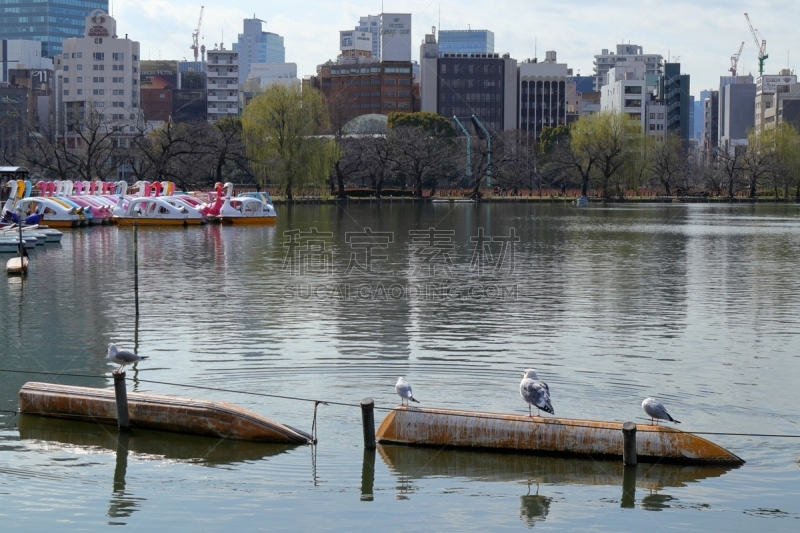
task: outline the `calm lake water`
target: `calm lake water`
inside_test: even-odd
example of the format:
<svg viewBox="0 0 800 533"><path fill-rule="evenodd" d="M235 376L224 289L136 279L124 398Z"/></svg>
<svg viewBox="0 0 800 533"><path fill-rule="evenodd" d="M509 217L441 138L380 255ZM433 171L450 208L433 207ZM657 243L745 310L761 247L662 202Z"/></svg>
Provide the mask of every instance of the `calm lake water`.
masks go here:
<svg viewBox="0 0 800 533"><path fill-rule="evenodd" d="M66 231L62 244L36 248L28 279L10 278L0 283L0 409L14 411L19 387L28 380L110 388L113 365L103 358L109 341L152 358L127 374L137 379L221 388L236 392L191 389L175 385L129 382L129 389L233 402L309 432L315 404L245 394L253 392L353 403L370 395L381 408L399 404L392 385L404 374L422 405L512 413L528 412L518 392L519 372L532 366L549 383L557 416L644 422L640 404L645 396L657 396L687 431L800 435L800 207L795 205L594 205L582 211L567 205L376 204L351 206L279 206L277 226L139 230L141 320L134 316L132 229L101 227ZM319 405L317 448L249 444L139 431L120 441L116 428L0 413L0 519L4 531L84 531L112 525L131 530L222 531L451 531L466 530L729 531L800 531L800 439L717 435L708 437L748 461L739 469L639 465L635 499L622 500L622 465L613 462L386 446L373 455L363 451L359 408ZM14 374L6 370L72 373L97 377Z"/></svg>

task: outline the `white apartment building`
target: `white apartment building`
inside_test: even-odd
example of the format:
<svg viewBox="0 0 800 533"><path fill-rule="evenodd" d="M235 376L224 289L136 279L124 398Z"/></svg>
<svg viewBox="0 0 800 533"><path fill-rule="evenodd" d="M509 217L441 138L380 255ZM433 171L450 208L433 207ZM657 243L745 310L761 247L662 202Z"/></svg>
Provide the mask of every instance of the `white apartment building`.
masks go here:
<svg viewBox="0 0 800 533"><path fill-rule="evenodd" d="M646 107L649 96L645 79L636 77L636 69L629 70L613 68L607 74L608 83L601 88L601 110L606 111L617 111L626 113L641 123L642 131L646 130L645 116Z"/></svg>
<svg viewBox="0 0 800 533"><path fill-rule="evenodd" d="M605 82L605 76L608 71L618 66L624 66L631 62L639 62L645 64L646 74L650 74L655 75L663 73L663 56L659 54L644 54L641 46L629 44L620 44L616 46L616 53L611 52L607 49L602 49L602 53L594 56L594 61L595 91L600 91Z"/></svg>
<svg viewBox="0 0 800 533"><path fill-rule="evenodd" d="M208 120L211 124L225 117L236 117L239 113L239 56L238 52L220 47L207 51L206 71L207 75L207 90Z"/></svg>
<svg viewBox="0 0 800 533"><path fill-rule="evenodd" d="M63 40L62 53L55 58L55 67L59 81L57 85L63 116L63 130L69 137L69 132L86 125L87 114L94 112L102 125L115 128L122 134L134 133L141 124L139 85L139 43L126 38L121 39L116 36L116 20L104 12L96 10L86 20L85 37Z"/></svg>
<svg viewBox="0 0 800 533"><path fill-rule="evenodd" d="M533 138L538 138L544 127L554 127L566 124L566 117L568 109L568 80L569 70L566 63L562 64L557 63L556 51L547 51L545 62L539 62L528 61L518 64L518 108L517 127L532 134ZM573 113L577 102L574 87L572 83Z"/></svg>

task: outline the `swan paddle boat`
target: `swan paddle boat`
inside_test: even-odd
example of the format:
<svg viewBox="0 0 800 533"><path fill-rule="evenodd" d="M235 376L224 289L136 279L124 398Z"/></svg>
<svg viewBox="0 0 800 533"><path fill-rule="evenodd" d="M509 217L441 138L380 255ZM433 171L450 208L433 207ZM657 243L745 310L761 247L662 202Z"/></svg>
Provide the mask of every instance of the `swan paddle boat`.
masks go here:
<svg viewBox="0 0 800 533"><path fill-rule="evenodd" d="M184 206L179 206L169 202L164 197L138 197L131 200L122 214L115 214L112 220L121 225L131 225L136 224L142 226L173 226L198 225L202 223L202 216L194 217L190 218L190 211Z"/></svg>
<svg viewBox="0 0 800 533"><path fill-rule="evenodd" d="M72 227L86 225L86 217L81 208L77 208L68 204L59 202L57 198L35 197L31 197L19 201L18 206L22 208L23 212L39 215L39 221L53 227Z"/></svg>
<svg viewBox="0 0 800 533"><path fill-rule="evenodd" d="M274 224L277 218L274 206L266 201L261 197L239 196L231 198L233 186L230 182L225 184L226 194L225 202L220 210L220 214L216 218L224 224L253 225Z"/></svg>

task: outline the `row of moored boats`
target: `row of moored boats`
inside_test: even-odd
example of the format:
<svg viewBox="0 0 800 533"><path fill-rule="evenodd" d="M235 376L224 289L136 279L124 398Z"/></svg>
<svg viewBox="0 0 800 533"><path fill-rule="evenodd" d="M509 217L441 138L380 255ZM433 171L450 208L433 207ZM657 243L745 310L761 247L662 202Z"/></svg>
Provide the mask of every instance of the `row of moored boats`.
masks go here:
<svg viewBox="0 0 800 533"><path fill-rule="evenodd" d="M70 227L96 224L115 223L122 225L165 226L198 225L208 222L218 222L232 224L273 224L276 220L276 213L270 195L260 192L243 193L233 197L233 184L217 183L211 192L176 192L174 183L139 181L131 187L124 181L111 182L93 181L40 181L34 184L27 180L11 180L6 185L9 195L2 212L3 223L23 222L26 226Z"/></svg>

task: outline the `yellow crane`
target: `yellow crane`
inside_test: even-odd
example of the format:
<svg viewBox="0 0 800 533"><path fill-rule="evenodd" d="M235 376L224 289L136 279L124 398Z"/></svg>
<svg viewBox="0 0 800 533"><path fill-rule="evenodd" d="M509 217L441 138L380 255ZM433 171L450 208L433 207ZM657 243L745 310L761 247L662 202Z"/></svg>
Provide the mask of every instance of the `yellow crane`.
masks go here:
<svg viewBox="0 0 800 533"><path fill-rule="evenodd" d="M757 30L753 26L747 13L744 13L746 18L752 35L754 39L758 53L759 69L759 75L763 77L764 69L764 61L769 57L766 51L766 40L761 37ZM759 43L759 39L761 39L761 43Z"/></svg>

